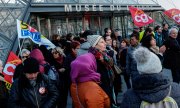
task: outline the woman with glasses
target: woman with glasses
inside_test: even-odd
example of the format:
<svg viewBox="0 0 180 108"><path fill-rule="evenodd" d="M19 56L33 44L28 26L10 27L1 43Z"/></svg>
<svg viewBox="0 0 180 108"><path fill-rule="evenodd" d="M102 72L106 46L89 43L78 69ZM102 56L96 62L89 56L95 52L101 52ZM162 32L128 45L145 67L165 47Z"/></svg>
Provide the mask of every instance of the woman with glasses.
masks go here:
<svg viewBox="0 0 180 108"><path fill-rule="evenodd" d="M25 61L28 57L29 59L30 51L27 49L22 49L21 53L20 54L20 58L21 56L22 63L18 65L17 66L14 73L13 77L13 81L14 80L19 77L23 70L23 65L24 59Z"/></svg>
<svg viewBox="0 0 180 108"><path fill-rule="evenodd" d="M58 71L59 75L59 81L60 79L59 83L58 88L60 96L59 95L58 104L58 108L66 108L67 100L66 91L67 93L66 86L68 83L66 81L67 77L68 78L66 74L67 74L66 71L64 64L65 58L66 57L62 48L61 50L61 47L54 47L56 48L52 49L51 54L52 52L54 60L53 62L53 66L55 66L55 69Z"/></svg>

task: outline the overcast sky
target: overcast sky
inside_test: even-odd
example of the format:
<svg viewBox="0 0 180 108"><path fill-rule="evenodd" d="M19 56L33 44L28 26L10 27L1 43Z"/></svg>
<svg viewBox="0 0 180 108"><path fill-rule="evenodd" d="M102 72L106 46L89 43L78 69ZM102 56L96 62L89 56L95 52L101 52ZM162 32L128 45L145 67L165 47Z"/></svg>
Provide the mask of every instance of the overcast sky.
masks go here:
<svg viewBox="0 0 180 108"><path fill-rule="evenodd" d="M172 8L176 8L180 9L180 0L157 0L158 2L159 4L167 10ZM155 1L157 1L155 0L153 0Z"/></svg>

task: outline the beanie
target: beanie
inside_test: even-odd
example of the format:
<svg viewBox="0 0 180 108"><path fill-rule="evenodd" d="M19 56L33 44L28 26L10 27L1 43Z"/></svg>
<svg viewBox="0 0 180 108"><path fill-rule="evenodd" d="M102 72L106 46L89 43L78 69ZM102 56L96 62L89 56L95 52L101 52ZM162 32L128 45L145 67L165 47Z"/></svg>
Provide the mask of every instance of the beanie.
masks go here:
<svg viewBox="0 0 180 108"><path fill-rule="evenodd" d="M90 44L90 46L94 47L102 37L103 36L97 35L88 35L87 38L87 40Z"/></svg>
<svg viewBox="0 0 180 108"><path fill-rule="evenodd" d="M39 65L38 61L34 58L30 57L31 58L27 58L23 63L24 64L23 69L24 73L34 73L39 72Z"/></svg>
<svg viewBox="0 0 180 108"><path fill-rule="evenodd" d="M140 47L133 52L133 56L135 60L137 63L137 70L138 70L140 74L145 74L160 73L162 69L162 67L161 62L157 55L156 55L146 48L144 47Z"/></svg>

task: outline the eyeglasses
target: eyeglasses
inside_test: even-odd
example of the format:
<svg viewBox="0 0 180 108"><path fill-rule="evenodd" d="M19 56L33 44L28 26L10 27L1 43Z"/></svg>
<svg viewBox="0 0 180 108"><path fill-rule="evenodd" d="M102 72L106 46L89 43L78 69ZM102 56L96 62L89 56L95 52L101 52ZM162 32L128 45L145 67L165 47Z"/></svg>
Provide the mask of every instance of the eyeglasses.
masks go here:
<svg viewBox="0 0 180 108"><path fill-rule="evenodd" d="M52 54L58 54L58 52L54 51L56 52L52 52Z"/></svg>
<svg viewBox="0 0 180 108"><path fill-rule="evenodd" d="M22 56L22 58L28 58L30 56Z"/></svg>

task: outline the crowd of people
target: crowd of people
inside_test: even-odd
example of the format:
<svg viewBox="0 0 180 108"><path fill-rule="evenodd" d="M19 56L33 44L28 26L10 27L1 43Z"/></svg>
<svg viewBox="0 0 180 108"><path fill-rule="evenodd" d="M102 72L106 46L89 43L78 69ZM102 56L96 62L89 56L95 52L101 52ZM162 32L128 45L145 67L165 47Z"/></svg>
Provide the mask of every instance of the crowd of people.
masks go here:
<svg viewBox="0 0 180 108"><path fill-rule="evenodd" d="M2 85L0 91L0 103L3 108L67 108L68 93L72 99L72 108L146 108L141 104L144 102L151 103L157 103L167 98L167 96L171 97L168 102L173 102L175 106L180 107L180 92L179 94L180 87L178 84L180 81L180 31L177 27L173 27L169 28L167 24L163 24L163 26L150 27L142 28L144 27L136 28L135 27L129 39L121 35L120 29L112 30L109 28L104 28L104 35L100 35L94 34L91 30L87 30L80 34L79 38L70 33L65 38L58 35L52 35L52 43L57 46L53 49L46 49L46 46L33 46L32 51L24 48L21 52L20 55L22 63L17 66L14 73L12 86L10 91L6 90L4 82L3 76L0 76L0 84ZM122 80L125 80L127 90L124 94L121 102L117 99L118 93L122 93ZM173 81L164 75L163 68L166 68L171 70ZM3 68L0 60L0 73L2 73Z"/></svg>

